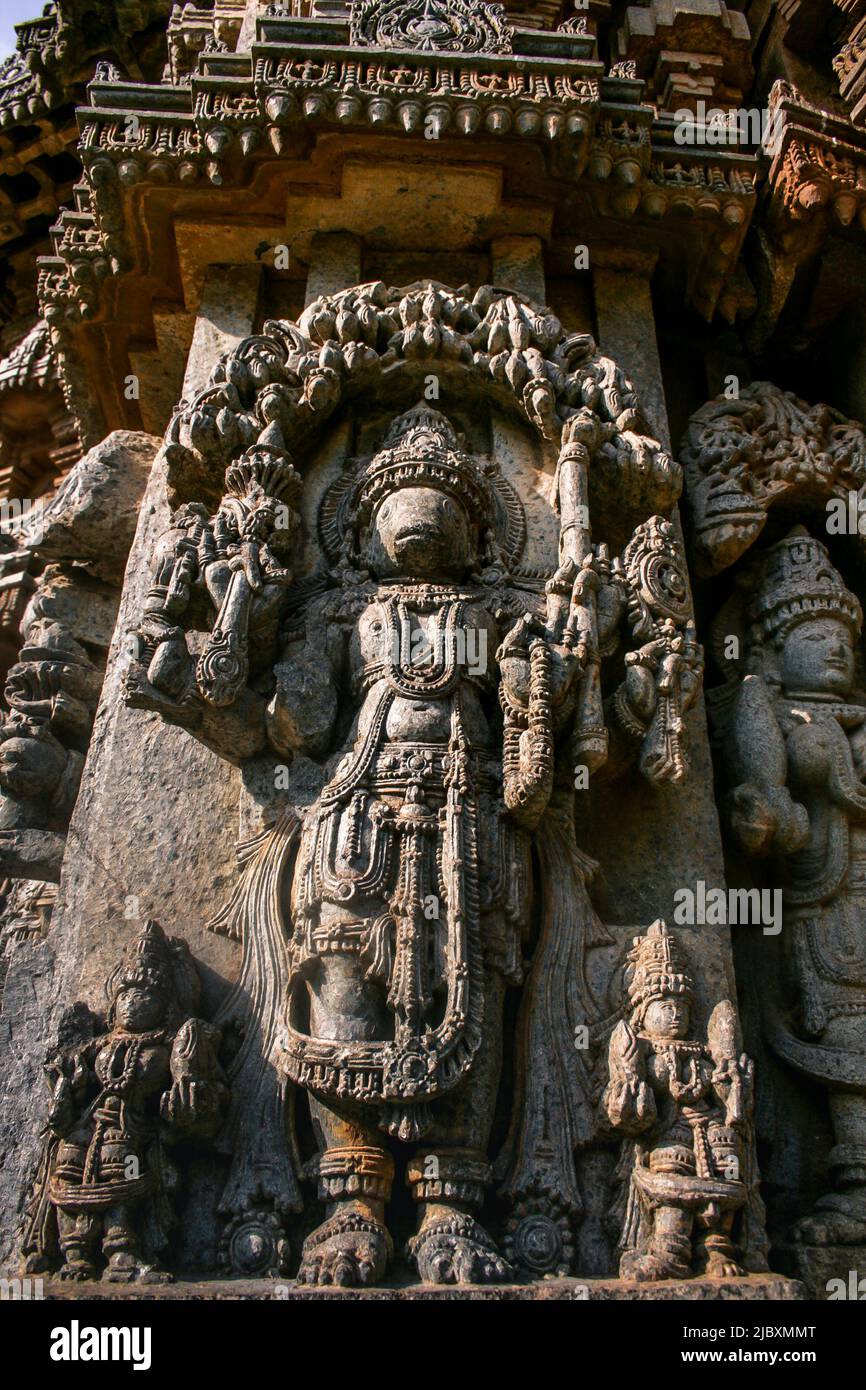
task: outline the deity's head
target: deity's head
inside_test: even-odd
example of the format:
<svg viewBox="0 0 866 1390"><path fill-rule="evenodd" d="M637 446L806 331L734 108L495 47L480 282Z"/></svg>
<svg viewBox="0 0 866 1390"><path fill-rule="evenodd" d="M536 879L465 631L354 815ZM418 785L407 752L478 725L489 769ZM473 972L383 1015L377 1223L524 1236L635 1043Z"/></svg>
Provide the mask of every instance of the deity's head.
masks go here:
<svg viewBox="0 0 866 1390"><path fill-rule="evenodd" d="M118 992L114 1001L114 1021L116 1026L130 1032L145 1032L161 1027L165 1021L166 1005L165 995L142 980L137 983L132 981L127 982Z"/></svg>
<svg viewBox="0 0 866 1390"><path fill-rule="evenodd" d="M854 637L850 626L844 619L828 615L796 624L784 638L778 662L783 691L792 694L813 692L846 697L851 691L854 675Z"/></svg>
<svg viewBox="0 0 866 1390"><path fill-rule="evenodd" d="M845 698L851 693L855 672L855 647L863 624L860 605L830 561L825 547L799 526L766 554L756 597L752 605L751 616L761 641L773 645L777 677L785 694L797 696L812 694Z"/></svg>
<svg viewBox="0 0 866 1390"><path fill-rule="evenodd" d="M690 1024L690 1010L688 1001L672 994L649 1002L644 1012L642 1028L643 1032L650 1037L669 1040L683 1039L688 1036Z"/></svg>
<svg viewBox="0 0 866 1390"><path fill-rule="evenodd" d="M627 959L626 986L632 1026L650 1038L667 1041L687 1038L690 1030L693 985L675 938L670 934L665 921L657 920L649 928L645 936L636 938Z"/></svg>
<svg viewBox="0 0 866 1390"><path fill-rule="evenodd" d="M479 531L489 514L490 501L486 481L475 460L461 449L451 424L441 413L420 405L394 421L381 450L365 470L355 490L354 509L364 546L366 564L378 578L435 579L457 580L464 576L476 560Z"/></svg>
<svg viewBox="0 0 866 1390"><path fill-rule="evenodd" d="M143 932L129 947L125 958L109 977L105 991L110 1002L109 1019L111 1025L135 1034L175 1025L191 1014L197 1000L197 976L186 944L176 939L168 940L157 921L149 920Z"/></svg>

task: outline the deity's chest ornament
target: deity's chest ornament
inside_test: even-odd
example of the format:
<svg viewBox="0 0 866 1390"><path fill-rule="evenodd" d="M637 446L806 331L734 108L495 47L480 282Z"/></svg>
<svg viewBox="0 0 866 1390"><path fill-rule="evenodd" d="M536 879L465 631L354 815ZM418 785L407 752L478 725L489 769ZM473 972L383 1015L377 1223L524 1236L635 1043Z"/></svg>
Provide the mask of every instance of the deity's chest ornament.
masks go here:
<svg viewBox="0 0 866 1390"><path fill-rule="evenodd" d="M430 660L412 661L413 633L412 615L405 599L401 597L389 597L383 604L386 628L386 657L384 673L390 687L403 697L443 698L452 693L460 676L460 656L458 633L465 633L465 604L458 600L435 604L436 627L429 640Z"/></svg>

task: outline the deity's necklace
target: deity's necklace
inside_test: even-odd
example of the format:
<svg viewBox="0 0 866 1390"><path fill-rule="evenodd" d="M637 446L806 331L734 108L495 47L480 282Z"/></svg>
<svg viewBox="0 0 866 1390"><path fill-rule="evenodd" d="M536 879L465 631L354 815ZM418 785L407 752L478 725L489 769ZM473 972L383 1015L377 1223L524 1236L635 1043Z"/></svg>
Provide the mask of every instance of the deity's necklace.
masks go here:
<svg viewBox="0 0 866 1390"><path fill-rule="evenodd" d="M409 660L404 660L404 653L411 652L412 632L411 615L403 599L388 598L383 605L387 631L387 656L384 666L385 677L393 691L406 698L442 697L450 693L456 682L458 674L458 650L457 633L462 624L464 605L459 599L439 608L433 642L433 660L423 665L415 665Z"/></svg>

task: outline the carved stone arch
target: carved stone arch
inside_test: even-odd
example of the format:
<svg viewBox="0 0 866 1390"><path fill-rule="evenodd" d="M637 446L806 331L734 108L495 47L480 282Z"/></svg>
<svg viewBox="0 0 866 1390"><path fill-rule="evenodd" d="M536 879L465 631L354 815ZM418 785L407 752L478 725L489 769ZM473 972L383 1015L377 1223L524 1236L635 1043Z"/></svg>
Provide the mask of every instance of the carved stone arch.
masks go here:
<svg viewBox="0 0 866 1390"><path fill-rule="evenodd" d="M363 401L365 411L406 409L425 397L425 381L436 378L439 404L459 403L463 414L481 401L531 429L553 463L566 420L582 413L593 422L593 501L630 527L653 512L668 512L680 494L680 468L649 434L633 385L613 360L602 355L590 335L569 333L549 310L509 291L491 286L453 289L430 280L401 288L370 281L315 300L294 324L273 319L218 361L210 383L189 402L182 401L167 430L164 450L170 483L178 499L217 499L226 466L253 446L302 460L344 408Z"/></svg>

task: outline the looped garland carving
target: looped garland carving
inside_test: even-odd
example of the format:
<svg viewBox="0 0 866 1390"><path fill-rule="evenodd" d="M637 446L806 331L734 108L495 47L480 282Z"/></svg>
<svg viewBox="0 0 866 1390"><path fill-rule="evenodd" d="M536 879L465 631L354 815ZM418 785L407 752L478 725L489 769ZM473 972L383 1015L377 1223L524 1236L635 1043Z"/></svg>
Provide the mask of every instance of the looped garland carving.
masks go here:
<svg viewBox="0 0 866 1390"><path fill-rule="evenodd" d="M219 362L213 381L190 402L183 402L167 430L165 452L174 485L183 492L204 467L212 478L242 451L256 443L282 448L300 447L342 405L361 396L384 370L395 384L403 376L420 378L435 369L462 383L460 388L487 395L512 412L516 409L547 440L558 444L564 422L587 408L599 417L599 438L594 460L601 484L607 471L617 482L620 497L627 481L629 505L639 509L644 499L660 512L670 509L679 494L681 476L678 464L650 437L633 387L613 360L600 354L591 335L567 333L556 316L509 292L483 285L473 296L429 280L398 289L373 281L314 301L295 324L267 321L263 333L246 339Z"/></svg>
<svg viewBox="0 0 866 1390"><path fill-rule="evenodd" d="M504 6L472 0L414 0L407 4L404 0L355 0L351 8L351 42L360 45L415 49L427 52L458 52L511 53L511 31L507 24Z"/></svg>
<svg viewBox="0 0 866 1390"><path fill-rule="evenodd" d="M824 506L830 497L847 501L849 491L859 492L866 480L866 442L862 426L825 404L811 406L769 382L757 382L741 390L736 402L720 395L692 415L680 451L693 518L693 545L699 574L714 574L736 561L761 534L771 508L780 503Z"/></svg>

